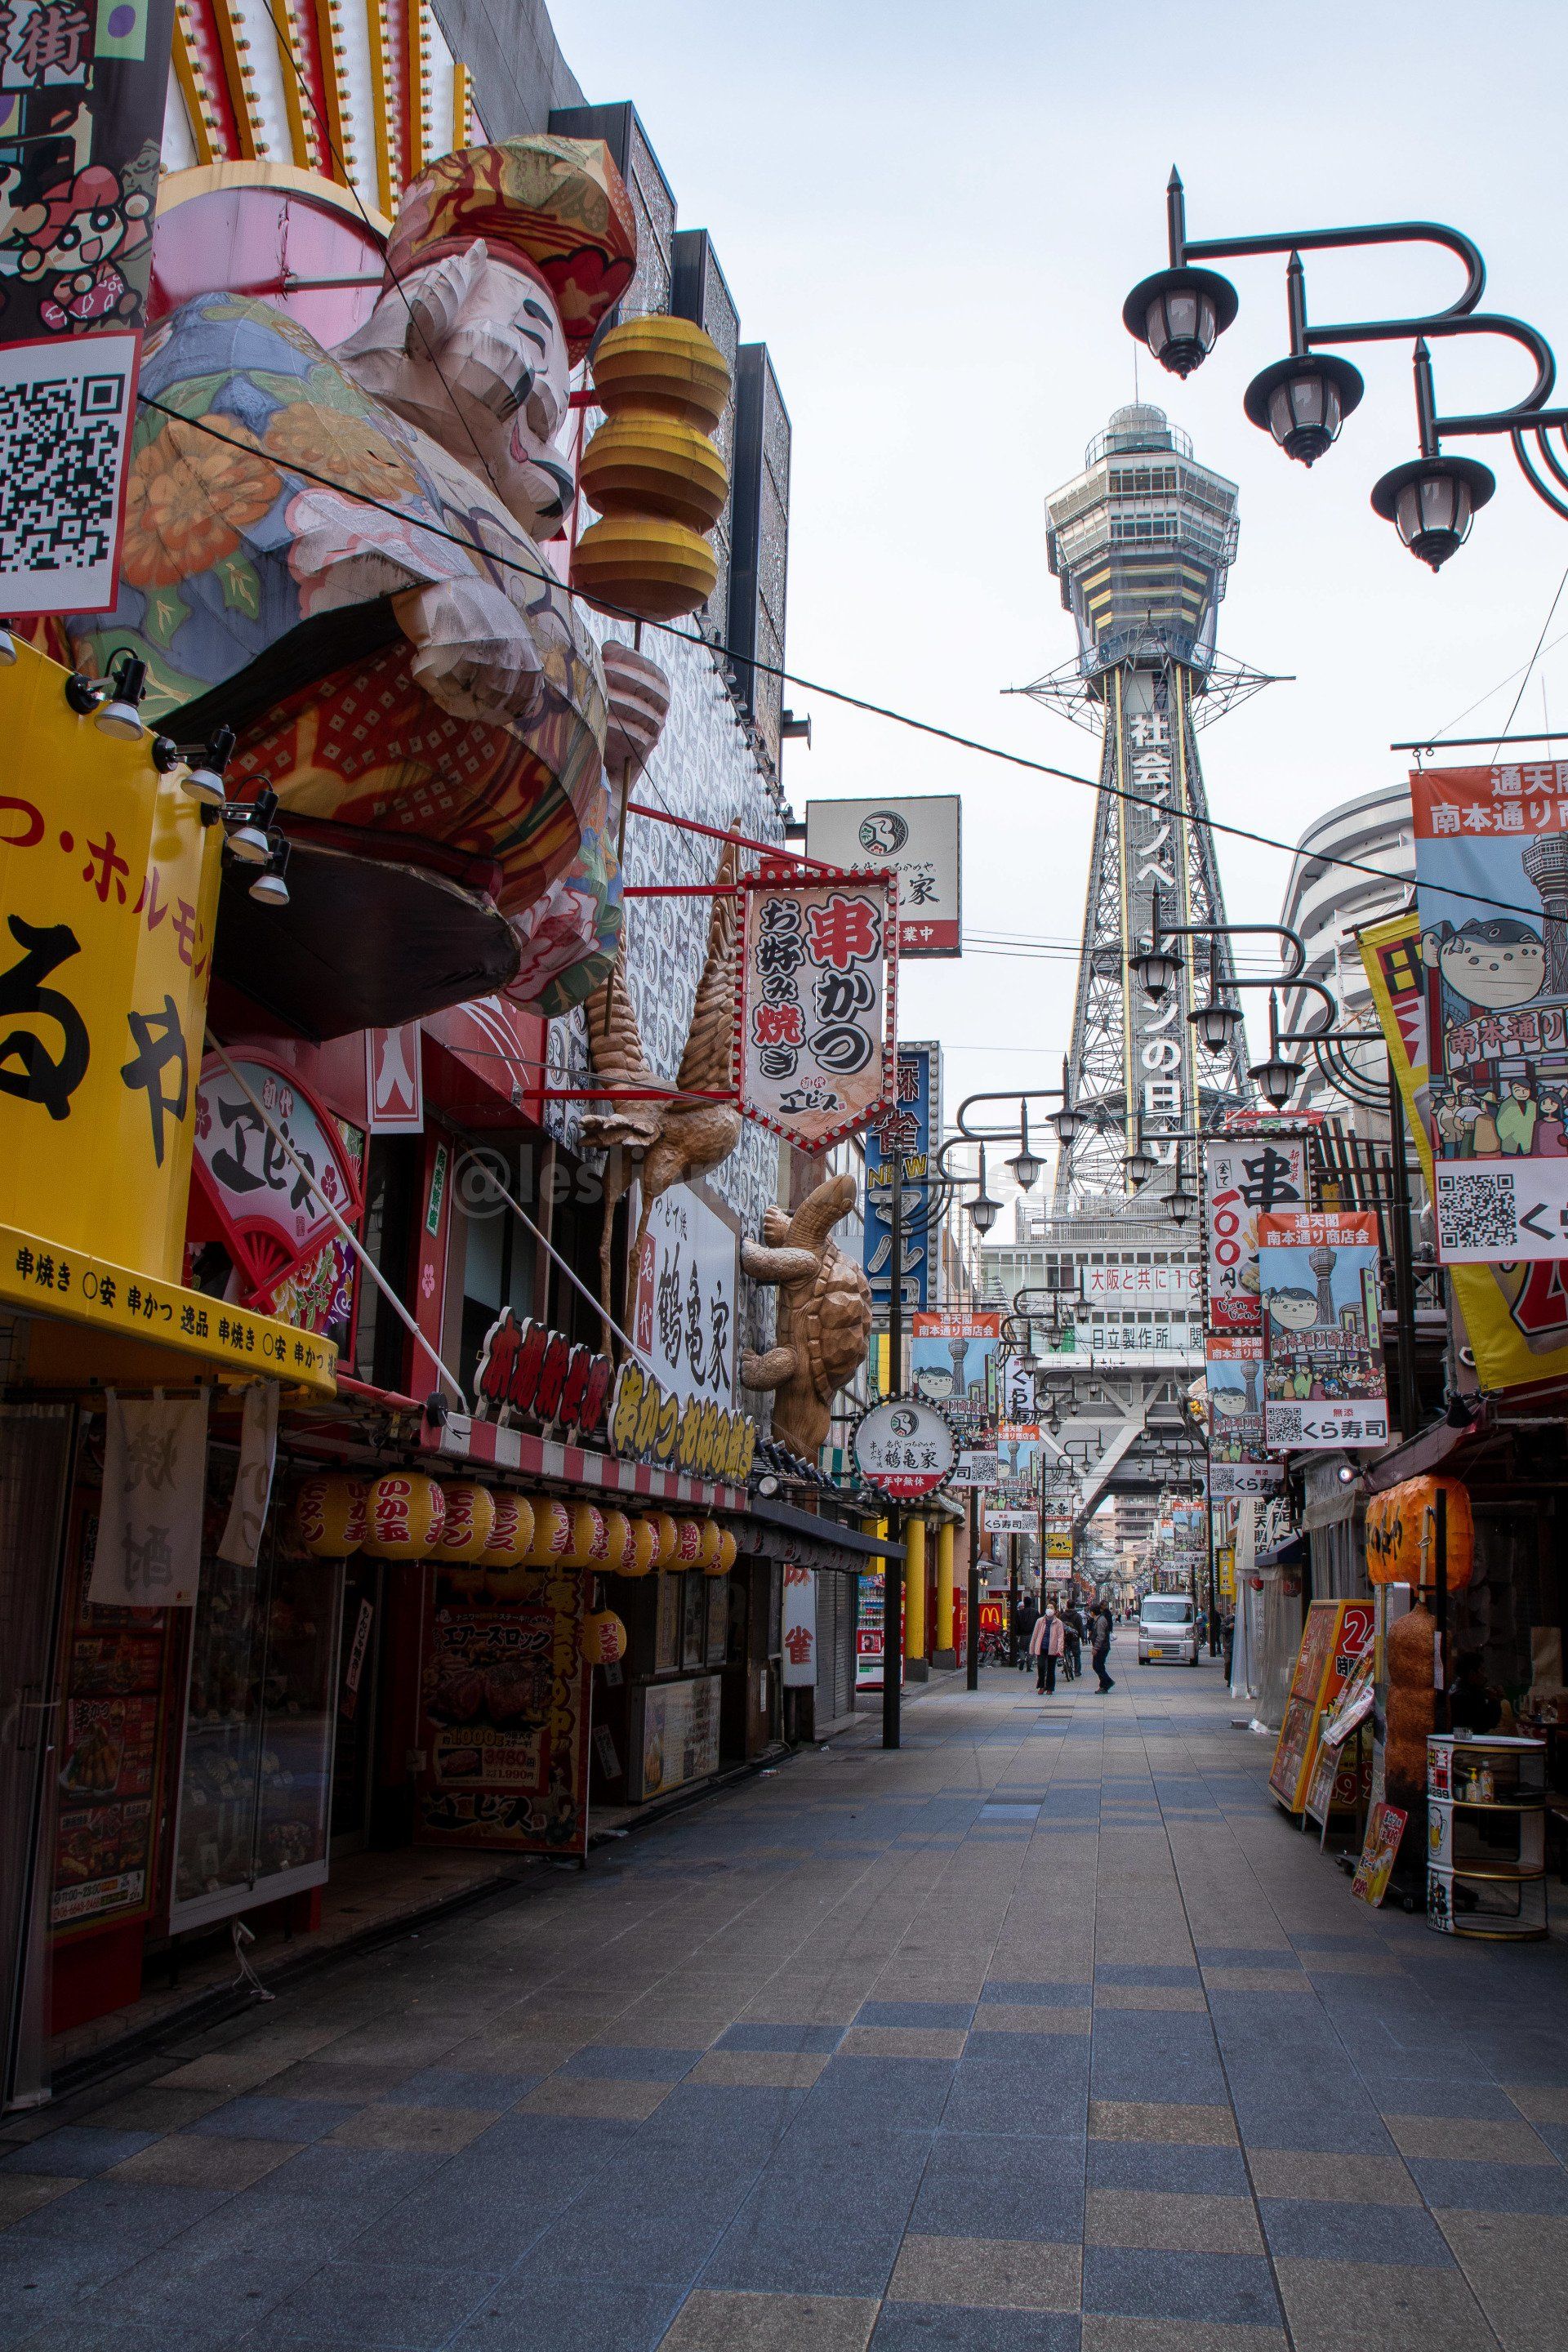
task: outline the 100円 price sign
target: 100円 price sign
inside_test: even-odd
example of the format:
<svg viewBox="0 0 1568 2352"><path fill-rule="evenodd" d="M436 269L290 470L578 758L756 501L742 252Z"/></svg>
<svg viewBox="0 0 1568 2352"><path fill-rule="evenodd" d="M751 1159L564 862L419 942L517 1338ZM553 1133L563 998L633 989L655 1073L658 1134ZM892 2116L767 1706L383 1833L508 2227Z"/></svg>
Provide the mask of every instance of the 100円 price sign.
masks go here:
<svg viewBox="0 0 1568 2352"><path fill-rule="evenodd" d="M932 1495L950 1481L958 1464L958 1441L951 1423L934 1406L919 1397L893 1397L870 1407L855 1424L851 1438L852 1455L862 1484L890 1499L910 1501Z"/></svg>
<svg viewBox="0 0 1568 2352"><path fill-rule="evenodd" d="M807 1152L818 1153L892 1105L896 1077L897 886L890 871L808 881L766 868L743 882L742 939L736 1001L736 1075L741 1112Z"/></svg>

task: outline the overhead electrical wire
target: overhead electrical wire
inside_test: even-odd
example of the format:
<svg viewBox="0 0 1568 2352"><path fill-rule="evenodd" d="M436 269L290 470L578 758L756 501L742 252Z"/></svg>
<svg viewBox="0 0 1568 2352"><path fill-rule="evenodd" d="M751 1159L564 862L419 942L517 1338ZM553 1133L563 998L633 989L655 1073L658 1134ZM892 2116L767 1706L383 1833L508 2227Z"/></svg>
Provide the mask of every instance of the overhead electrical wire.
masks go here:
<svg viewBox="0 0 1568 2352"><path fill-rule="evenodd" d="M675 623L641 620L641 625L742 663L755 672L975 755L1147 808L1148 799L1132 790L1029 757L787 669L737 652L697 631L679 628ZM519 574L538 588L542 580L540 571L433 522L421 521L420 530L460 548L479 561ZM1296 858L1300 845L1215 817L1189 814L1185 821L1197 830L1245 841ZM288 470L350 501L384 513L402 524L407 519L399 509L368 493L351 488L290 457ZM252 457L255 446L216 430L207 419L187 415L139 389L138 403ZM1368 876L1385 883L1391 878L1388 868L1341 854L1314 849L1311 862ZM551 575L546 584L614 618L635 623L641 617ZM1539 909L1469 889L1463 894L1468 902L1512 914L1539 915ZM667 812L679 824L678 812Z"/></svg>

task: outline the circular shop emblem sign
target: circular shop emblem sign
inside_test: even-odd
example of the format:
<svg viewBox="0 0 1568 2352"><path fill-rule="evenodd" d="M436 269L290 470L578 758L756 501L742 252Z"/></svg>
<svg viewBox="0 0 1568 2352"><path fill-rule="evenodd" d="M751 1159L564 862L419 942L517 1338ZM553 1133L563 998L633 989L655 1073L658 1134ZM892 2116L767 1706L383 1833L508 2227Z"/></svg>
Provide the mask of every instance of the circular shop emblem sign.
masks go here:
<svg viewBox="0 0 1568 2352"><path fill-rule="evenodd" d="M867 816L860 824L858 835L860 845L872 855L881 858L891 856L903 848L909 838L909 824L896 810L881 810Z"/></svg>
<svg viewBox="0 0 1568 2352"><path fill-rule="evenodd" d="M946 1485L958 1465L958 1444L955 1433L944 1415L921 1397L902 1397L886 1400L866 1411L855 1426L851 1442L855 1462L863 1484L891 1499L919 1499Z"/></svg>

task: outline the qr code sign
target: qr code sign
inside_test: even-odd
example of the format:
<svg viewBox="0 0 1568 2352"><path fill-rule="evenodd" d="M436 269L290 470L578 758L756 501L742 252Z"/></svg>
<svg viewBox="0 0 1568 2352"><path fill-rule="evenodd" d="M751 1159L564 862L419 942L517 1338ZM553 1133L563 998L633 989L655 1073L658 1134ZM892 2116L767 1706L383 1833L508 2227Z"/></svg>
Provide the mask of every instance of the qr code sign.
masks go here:
<svg viewBox="0 0 1568 2352"><path fill-rule="evenodd" d="M113 603L121 511L121 487L132 417L137 335L117 332L44 344L31 342L0 349L0 612L14 615L102 610Z"/></svg>
<svg viewBox="0 0 1568 2352"><path fill-rule="evenodd" d="M1439 1250L1442 1255L1492 1252L1512 1255L1517 1249L1519 1205L1514 1171L1458 1171L1443 1168L1438 1191Z"/></svg>

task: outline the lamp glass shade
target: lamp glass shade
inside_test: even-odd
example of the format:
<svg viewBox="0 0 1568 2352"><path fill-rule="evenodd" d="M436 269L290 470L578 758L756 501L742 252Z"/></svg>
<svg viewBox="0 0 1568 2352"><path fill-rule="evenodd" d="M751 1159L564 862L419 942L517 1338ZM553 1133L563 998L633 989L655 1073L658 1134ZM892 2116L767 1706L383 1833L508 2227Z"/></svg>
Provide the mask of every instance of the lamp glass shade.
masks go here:
<svg viewBox="0 0 1568 2352"><path fill-rule="evenodd" d="M1155 947L1142 953L1133 961L1133 972L1140 985L1152 1000L1158 1002L1177 981L1181 967L1177 957Z"/></svg>
<svg viewBox="0 0 1568 2352"><path fill-rule="evenodd" d="M1241 1023L1243 1017L1239 1007L1215 1001L1197 1009L1193 1017L1201 1043L1205 1049L1214 1053L1221 1052L1231 1041Z"/></svg>
<svg viewBox="0 0 1568 2352"><path fill-rule="evenodd" d="M1170 371L1184 378L1213 348L1218 328L1214 299L1201 287L1179 285L1155 294L1145 311L1145 340L1152 355Z"/></svg>
<svg viewBox="0 0 1568 2352"><path fill-rule="evenodd" d="M1049 1117L1059 1141L1065 1145L1070 1145L1076 1139L1083 1124L1082 1113L1071 1106L1065 1106Z"/></svg>
<svg viewBox="0 0 1568 2352"><path fill-rule="evenodd" d="M1373 489L1372 503L1378 515L1394 522L1403 543L1436 572L1468 538L1476 511L1494 495L1495 478L1488 468L1473 460L1436 453L1413 460L1383 477Z"/></svg>
<svg viewBox="0 0 1568 2352"><path fill-rule="evenodd" d="M968 1213L977 1233L983 1235L991 1229L999 1212L999 1202L983 1193L966 1204Z"/></svg>

